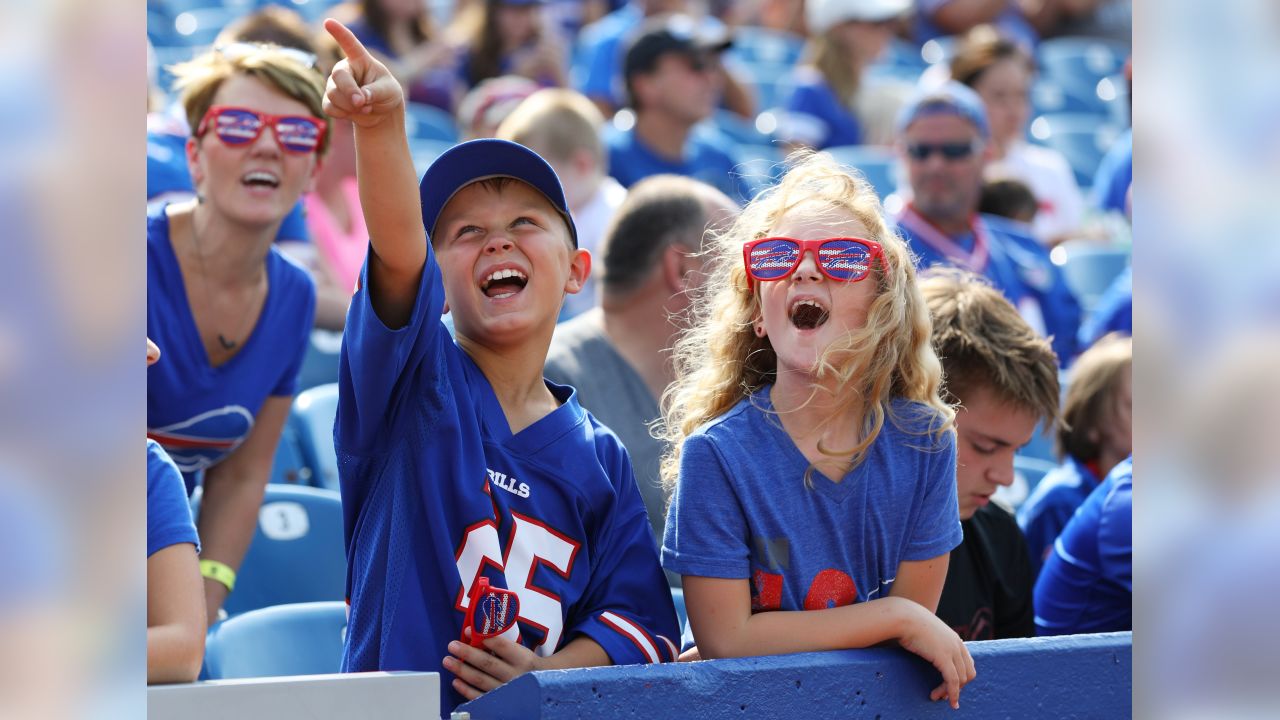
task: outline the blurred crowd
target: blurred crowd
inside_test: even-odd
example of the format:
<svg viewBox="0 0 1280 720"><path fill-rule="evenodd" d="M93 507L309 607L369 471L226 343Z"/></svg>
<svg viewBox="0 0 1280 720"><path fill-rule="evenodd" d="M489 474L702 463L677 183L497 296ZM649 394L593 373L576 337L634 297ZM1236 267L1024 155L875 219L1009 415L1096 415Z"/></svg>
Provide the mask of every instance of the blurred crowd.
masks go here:
<svg viewBox="0 0 1280 720"><path fill-rule="evenodd" d="M984 500L961 514L967 538L952 563L974 574L938 611L967 640L1132 628L1132 352L1130 59L1131 8L1128 0L707 0L377 0L331 5L322 0L276 4L239 0L148 0L148 335L159 348L147 379L148 434L169 456L155 460L155 478L180 476L199 499L194 536L175 531L170 545L154 549L172 573L199 566L202 586L165 585L166 598L203 594L205 612L194 618L175 601L148 611L149 626L167 629L172 642L148 673L153 682L194 677L201 660L189 637L220 621L258 524L258 510L270 482L326 485L323 453L290 468L283 453L312 418L293 398L337 381L337 346L368 247L351 122L323 118L319 91L342 52L317 23L338 17L391 69L409 97L407 141L419 175L443 152L464 139L496 137L520 142L545 158L560 178L581 246L593 254L591 281L565 302L546 366L547 378L579 388L581 404L617 433L630 453L656 538L662 538L668 499L658 479L662 444L648 432L674 374L669 358L705 272L704 240L730 225L741 206L782 177L790 152L822 151L872 183L887 218L924 267L960 267L1014 310L1005 321L1027 335L1010 345L985 315L963 331L988 338L993 352L975 367L945 367L948 377L976 372L973 395L962 397L960 491ZM228 147L270 147L252 169L225 159ZM981 414L983 387L1017 406ZM939 303L969 292L939 280ZM182 495L169 492L166 508L185 507Z"/></svg>

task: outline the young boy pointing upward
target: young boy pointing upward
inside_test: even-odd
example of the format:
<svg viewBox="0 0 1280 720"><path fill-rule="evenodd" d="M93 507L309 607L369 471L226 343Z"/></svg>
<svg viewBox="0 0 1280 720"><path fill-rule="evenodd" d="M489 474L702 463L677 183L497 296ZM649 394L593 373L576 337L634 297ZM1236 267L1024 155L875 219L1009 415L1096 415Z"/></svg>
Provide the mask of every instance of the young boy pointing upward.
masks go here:
<svg viewBox="0 0 1280 720"><path fill-rule="evenodd" d="M403 91L392 75L336 20L324 23L348 57L334 68L326 90L325 112L355 122L360 196L372 244L350 312L343 346L335 437L345 516L350 614L343 670L444 670L454 676L444 712L528 670L674 660L677 621L628 456L615 436L578 406L574 389L545 382L541 372L564 294L579 291L590 270L590 256L579 248L559 181L549 165L526 147L499 140L479 140L456 146L437 159L424 175L418 197L405 133ZM466 619L481 578L518 596L518 616L510 628L475 649ZM452 310L457 336L456 345L439 318Z"/></svg>

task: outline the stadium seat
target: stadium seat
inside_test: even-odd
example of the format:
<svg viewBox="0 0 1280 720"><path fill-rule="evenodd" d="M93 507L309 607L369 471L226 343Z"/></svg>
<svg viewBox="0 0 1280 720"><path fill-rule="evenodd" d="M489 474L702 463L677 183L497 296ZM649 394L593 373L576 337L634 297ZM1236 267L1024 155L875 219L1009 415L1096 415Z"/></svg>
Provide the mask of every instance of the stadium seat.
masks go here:
<svg viewBox="0 0 1280 720"><path fill-rule="evenodd" d="M757 67L761 65L765 65L789 68L798 62L805 46L803 38L793 34L761 27L743 26L733 30L733 45L728 51L731 59L747 66Z"/></svg>
<svg viewBox="0 0 1280 720"><path fill-rule="evenodd" d="M712 117L705 122L719 133L738 145L753 146L770 146L774 140L770 134L762 131L759 123L744 118L730 111L723 109L717 109Z"/></svg>
<svg viewBox="0 0 1280 720"><path fill-rule="evenodd" d="M345 601L327 601L279 605L255 610L229 619L214 626L206 637L205 676L209 680L337 673L340 669L345 630L347 622Z"/></svg>
<svg viewBox="0 0 1280 720"><path fill-rule="evenodd" d="M453 116L441 109L434 106L421 103L409 102L406 106L406 131L410 139L439 141L454 143L458 141L458 130Z"/></svg>
<svg viewBox="0 0 1280 720"><path fill-rule="evenodd" d="M743 177L756 192L775 184L784 170L784 155L781 146L759 145L737 145L734 154L735 163L734 172Z"/></svg>
<svg viewBox="0 0 1280 720"><path fill-rule="evenodd" d="M671 591L680 627L683 628L687 620L687 615L684 597L682 588L678 588L672 587Z"/></svg>
<svg viewBox="0 0 1280 720"><path fill-rule="evenodd" d="M298 388L300 392L316 386L338 382L339 358L342 336L340 332L316 329L312 331L299 373Z"/></svg>
<svg viewBox="0 0 1280 720"><path fill-rule="evenodd" d="M1057 466L1052 462L1044 459L1017 454L1014 458L1014 465L1015 473L1020 474L1025 481L1028 493L1033 490L1044 477Z"/></svg>
<svg viewBox="0 0 1280 720"><path fill-rule="evenodd" d="M1094 306L1101 295L1130 262L1130 250L1123 248L1101 246L1087 242L1068 242L1054 249L1050 256L1052 261L1061 267L1068 285L1086 311Z"/></svg>
<svg viewBox="0 0 1280 720"><path fill-rule="evenodd" d="M917 76L929 65L922 56L920 48L914 43L894 37L888 44L882 55L875 61L875 65L914 69Z"/></svg>
<svg viewBox="0 0 1280 720"><path fill-rule="evenodd" d="M180 42L192 47L202 47L212 45L217 35L228 24L242 15L243 11L238 9L222 7L206 7L188 10L177 14L174 19L175 39Z"/></svg>
<svg viewBox="0 0 1280 720"><path fill-rule="evenodd" d="M294 429L286 425L283 429L282 434L275 453L270 481L272 483L292 485L309 485L312 472L305 464Z"/></svg>
<svg viewBox="0 0 1280 720"><path fill-rule="evenodd" d="M839 163L859 170L873 186L882 201L898 187L897 174L898 158L893 150L885 147L868 145L848 145L828 148L824 151L828 153Z"/></svg>
<svg viewBox="0 0 1280 720"><path fill-rule="evenodd" d="M1063 86L1083 94L1091 94L1101 79L1121 72L1126 58L1130 53L1130 48L1122 42L1090 37L1060 37L1043 40L1037 47L1036 58L1042 74Z"/></svg>
<svg viewBox="0 0 1280 720"><path fill-rule="evenodd" d="M455 143L451 141L424 139L410 138L409 145L414 167L420 181L427 169L435 159L452 147Z"/></svg>
<svg viewBox="0 0 1280 720"><path fill-rule="evenodd" d="M290 423L297 435L305 464L312 470L312 486L334 491L338 490L337 463L333 440L333 431L338 395L338 384L332 383L314 387L304 391L296 397L291 414Z"/></svg>
<svg viewBox="0 0 1280 720"><path fill-rule="evenodd" d="M1104 121L1109 119L1110 110L1107 102L1101 99L1092 87L1086 94L1082 89L1065 87L1054 80L1046 78L1038 78L1032 85L1030 92L1031 109L1033 116L1055 113L1082 113L1100 116Z"/></svg>
<svg viewBox="0 0 1280 720"><path fill-rule="evenodd" d="M1073 172L1080 187L1089 188L1102 157L1115 141L1121 129L1110 123L1104 115L1078 113L1043 114L1032 121L1029 135L1034 142L1056 149L1064 155Z"/></svg>
<svg viewBox="0 0 1280 720"><path fill-rule="evenodd" d="M235 587L223 606L229 616L278 604L344 599L346 566L341 501L336 491L279 484L268 484L260 511L254 537L237 574ZM202 491L192 495L193 510L198 514Z"/></svg>

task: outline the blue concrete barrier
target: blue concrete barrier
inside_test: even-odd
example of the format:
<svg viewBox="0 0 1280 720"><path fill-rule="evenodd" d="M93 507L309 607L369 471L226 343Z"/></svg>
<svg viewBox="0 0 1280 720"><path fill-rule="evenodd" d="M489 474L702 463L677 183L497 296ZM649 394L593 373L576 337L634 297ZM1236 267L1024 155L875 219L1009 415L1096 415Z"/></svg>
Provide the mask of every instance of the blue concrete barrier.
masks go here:
<svg viewBox="0 0 1280 720"><path fill-rule="evenodd" d="M870 720L925 718L1034 718L1038 720L1132 717L1132 633L1117 633L968 643L979 674L962 692L959 712L928 700L928 694L940 681L940 674L920 658L899 649L884 648L682 663L533 672L458 708L477 720L592 718L811 718L863 718Z"/></svg>

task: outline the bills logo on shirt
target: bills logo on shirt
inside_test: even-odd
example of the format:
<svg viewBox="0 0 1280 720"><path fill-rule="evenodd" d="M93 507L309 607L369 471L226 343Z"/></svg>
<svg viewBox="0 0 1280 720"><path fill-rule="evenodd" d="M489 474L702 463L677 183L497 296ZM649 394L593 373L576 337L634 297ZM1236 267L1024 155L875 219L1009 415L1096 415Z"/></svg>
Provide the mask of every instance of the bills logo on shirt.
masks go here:
<svg viewBox="0 0 1280 720"><path fill-rule="evenodd" d="M156 441L166 450L181 471L187 473L199 471L217 463L241 444L252 429L254 422L253 414L242 406L232 405L201 413L191 418L162 427L148 429L148 438Z"/></svg>

